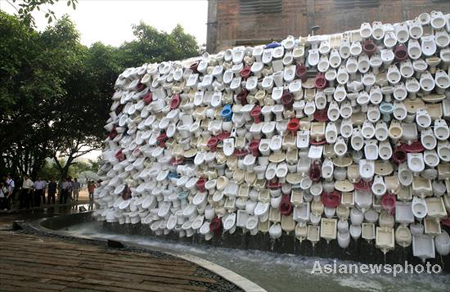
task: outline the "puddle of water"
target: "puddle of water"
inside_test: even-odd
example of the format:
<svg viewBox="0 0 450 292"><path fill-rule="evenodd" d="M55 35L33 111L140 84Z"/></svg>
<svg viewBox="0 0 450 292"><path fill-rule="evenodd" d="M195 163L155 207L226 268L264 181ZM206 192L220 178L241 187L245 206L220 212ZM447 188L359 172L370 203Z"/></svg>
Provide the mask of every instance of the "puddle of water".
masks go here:
<svg viewBox="0 0 450 292"><path fill-rule="evenodd" d="M450 275L410 274L400 274L395 277L391 274L311 274L316 261L322 266L326 264L334 264L335 260L258 251L210 247L206 246L193 246L185 244L169 243L159 238L152 238L136 235L119 235L103 230L98 222L89 222L68 227L67 231L75 235L89 236L131 242L165 251L194 255L215 263L231 270L256 283L268 291L377 291L450 291ZM337 265L355 263L347 261L336 261Z"/></svg>

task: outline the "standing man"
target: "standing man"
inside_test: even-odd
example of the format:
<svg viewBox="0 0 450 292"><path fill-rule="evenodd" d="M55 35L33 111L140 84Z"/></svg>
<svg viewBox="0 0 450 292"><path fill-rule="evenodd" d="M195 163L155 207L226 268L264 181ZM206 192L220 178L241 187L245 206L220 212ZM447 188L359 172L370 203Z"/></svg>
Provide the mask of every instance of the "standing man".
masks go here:
<svg viewBox="0 0 450 292"><path fill-rule="evenodd" d="M74 181L72 182L73 196L74 202L76 202L77 204L79 196L80 184L77 179L78 178L74 178Z"/></svg>
<svg viewBox="0 0 450 292"><path fill-rule="evenodd" d="M32 180L30 179L28 175L25 175L23 181L22 188L20 196L20 209L25 208L30 209L30 203L32 207L33 205L31 198L34 184Z"/></svg>
<svg viewBox="0 0 450 292"><path fill-rule="evenodd" d="M57 184L54 179L55 178L51 178L51 180L49 184L48 185L47 190L48 194L47 199L47 203L50 204L50 200L52 200L52 204L55 204L55 198L57 190Z"/></svg>
<svg viewBox="0 0 450 292"><path fill-rule="evenodd" d="M7 177L6 181L6 185L8 189L9 193L9 202L11 203L11 207L14 200L15 200L14 196L15 184L14 179L13 181L12 177L10 173Z"/></svg>
<svg viewBox="0 0 450 292"><path fill-rule="evenodd" d="M34 195L34 201L35 207L40 207L41 201L41 197L43 200L43 204L45 204L45 195L44 193L46 185L46 182L44 181L39 177L37 181L35 182L34 187L35 190Z"/></svg>
<svg viewBox="0 0 450 292"><path fill-rule="evenodd" d="M61 193L60 195L60 199L59 203L62 204L66 204L71 190L71 182L64 178L63 180Z"/></svg>
<svg viewBox="0 0 450 292"><path fill-rule="evenodd" d="M89 180L88 185L87 189L88 187L89 199L90 203L92 203L94 198L95 185L94 181L90 181Z"/></svg>

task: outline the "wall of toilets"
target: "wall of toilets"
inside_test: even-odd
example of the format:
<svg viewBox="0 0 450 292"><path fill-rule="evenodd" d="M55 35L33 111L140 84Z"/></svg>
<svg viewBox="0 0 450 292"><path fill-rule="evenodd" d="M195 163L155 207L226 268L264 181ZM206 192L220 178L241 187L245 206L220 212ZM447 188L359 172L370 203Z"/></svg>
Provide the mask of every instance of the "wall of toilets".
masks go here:
<svg viewBox="0 0 450 292"><path fill-rule="evenodd" d="M351 240L370 240L385 253L396 248L412 248L414 256L424 259L448 255L450 251L450 237L443 226L450 226L450 146L449 142L450 100L450 16L435 11L420 14L416 19L397 24L363 23L360 29L339 34L295 38L290 36L281 42L255 47L237 47L212 55L204 54L200 57L182 61L165 62L126 69L116 81L110 115L105 128L109 133L102 156L100 175L103 181L94 194L98 209L93 214L99 220L124 224L147 224L157 236L173 232L182 237L200 234L208 240L225 232L267 232L275 239L286 233L313 244L321 240L337 240L340 247L347 248Z"/></svg>

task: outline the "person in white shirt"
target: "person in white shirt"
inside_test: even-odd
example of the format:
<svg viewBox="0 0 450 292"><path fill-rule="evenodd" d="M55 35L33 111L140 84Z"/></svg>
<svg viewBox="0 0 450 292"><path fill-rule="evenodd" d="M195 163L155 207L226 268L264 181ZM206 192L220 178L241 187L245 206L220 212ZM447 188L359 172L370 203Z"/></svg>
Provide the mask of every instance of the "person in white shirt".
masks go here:
<svg viewBox="0 0 450 292"><path fill-rule="evenodd" d="M44 205L45 203L45 193L44 193L46 185L46 182L39 177L37 181L34 184L34 190L35 188L34 195L34 206L36 207L40 207L42 197Z"/></svg>
<svg viewBox="0 0 450 292"><path fill-rule="evenodd" d="M29 177L28 175L25 175L23 181L22 188L20 196L20 209L25 208L29 209L30 207L30 202L33 206L33 203L31 199L32 192L34 187L34 183L33 182Z"/></svg>
<svg viewBox="0 0 450 292"><path fill-rule="evenodd" d="M3 210L7 210L8 208L8 197L9 193L8 188L6 182L0 182L0 211Z"/></svg>

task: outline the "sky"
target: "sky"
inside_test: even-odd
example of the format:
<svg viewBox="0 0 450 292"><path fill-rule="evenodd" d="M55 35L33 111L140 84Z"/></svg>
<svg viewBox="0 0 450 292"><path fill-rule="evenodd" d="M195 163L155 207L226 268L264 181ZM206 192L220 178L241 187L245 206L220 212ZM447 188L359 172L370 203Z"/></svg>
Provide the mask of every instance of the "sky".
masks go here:
<svg viewBox="0 0 450 292"><path fill-rule="evenodd" d="M124 42L133 40L132 25L143 21L147 24L164 31L169 32L178 24L183 25L185 32L195 36L199 45L206 44L206 37L207 9L208 5L207 0L78 0L78 4L75 10L68 7L66 0L62 0L51 7L58 18L67 13L75 24L81 35L81 43L88 46L95 42L100 41L109 45L118 46ZM43 30L47 26L47 22L45 18L45 13L38 11L32 14L35 18L38 30ZM0 9L9 13L14 14L16 10L5 0L0 0ZM101 151L93 151L84 156L84 158L94 159L100 155ZM40 11L46 11L45 7Z"/></svg>
<svg viewBox="0 0 450 292"><path fill-rule="evenodd" d="M85 45L89 45L97 41L114 46L118 46L125 41L129 41L133 39L131 26L142 21L158 29L169 32L178 24L182 25L187 33L194 35L200 45L206 43L207 0L78 0L78 4L75 11L67 6L67 1L62 0L51 7L58 17L67 13L74 22L81 34L81 42ZM44 17L45 13L37 12L32 15L34 15L39 30L45 29L47 22ZM0 0L0 9L13 14L15 11L6 0Z"/></svg>

